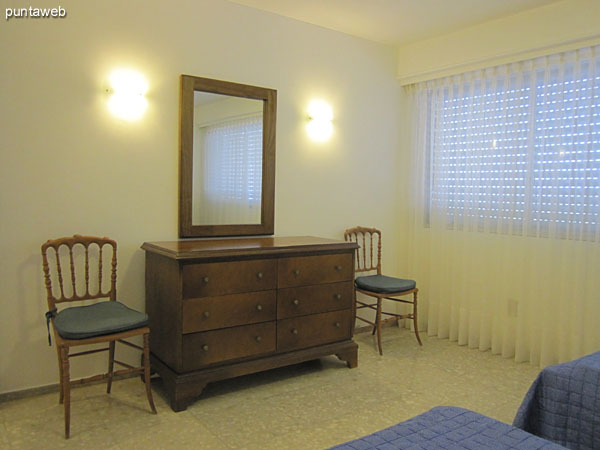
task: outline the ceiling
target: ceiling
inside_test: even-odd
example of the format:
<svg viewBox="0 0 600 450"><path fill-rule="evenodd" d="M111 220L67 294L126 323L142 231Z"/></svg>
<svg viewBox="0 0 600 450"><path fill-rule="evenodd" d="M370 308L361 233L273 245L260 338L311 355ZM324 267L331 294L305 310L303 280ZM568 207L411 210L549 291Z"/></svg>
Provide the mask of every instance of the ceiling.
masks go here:
<svg viewBox="0 0 600 450"><path fill-rule="evenodd" d="M447 33L486 21L510 15L529 9L557 2L563 0L229 0L233 2L337 31L385 44L399 45Z"/></svg>

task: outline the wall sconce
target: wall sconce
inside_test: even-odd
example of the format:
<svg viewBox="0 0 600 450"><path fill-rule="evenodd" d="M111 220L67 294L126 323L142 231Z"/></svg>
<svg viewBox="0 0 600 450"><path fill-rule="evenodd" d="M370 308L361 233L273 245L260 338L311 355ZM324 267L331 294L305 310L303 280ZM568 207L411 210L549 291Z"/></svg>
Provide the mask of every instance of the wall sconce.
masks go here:
<svg viewBox="0 0 600 450"><path fill-rule="evenodd" d="M319 142L327 141L331 136L333 132L333 127L332 123L333 115L331 106L322 100L314 100L309 103L308 109L309 121L307 125L307 133L312 140Z"/></svg>
<svg viewBox="0 0 600 450"><path fill-rule="evenodd" d="M145 97L148 88L148 84L144 76L137 72L127 69L119 69L112 72L109 77L110 87L107 91L111 94L108 100L108 108L113 115L124 120L131 121L139 120L144 113L147 107L147 101Z"/></svg>

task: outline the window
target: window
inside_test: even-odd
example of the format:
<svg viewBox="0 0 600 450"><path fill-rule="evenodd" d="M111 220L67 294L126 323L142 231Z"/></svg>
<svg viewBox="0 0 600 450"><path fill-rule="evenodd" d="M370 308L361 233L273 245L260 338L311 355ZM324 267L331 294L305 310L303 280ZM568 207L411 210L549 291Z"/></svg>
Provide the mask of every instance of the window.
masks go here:
<svg viewBox="0 0 600 450"><path fill-rule="evenodd" d="M243 116L200 127L195 134L196 139L194 155L194 167L200 171L200 176L193 178L193 189L200 201L194 202L192 214L194 224L255 224L261 222L263 130L262 113Z"/></svg>
<svg viewBox="0 0 600 450"><path fill-rule="evenodd" d="M450 228L466 228L509 233L599 240L600 218L600 48L589 48L530 61L465 74L422 84L419 89L427 104L428 117L426 129L429 173L427 177L430 214L438 214Z"/></svg>
<svg viewBox="0 0 600 450"><path fill-rule="evenodd" d="M246 118L240 118L219 123L205 128L203 136L203 142L205 158L204 169L205 191L208 195L217 198L221 201L247 202L249 204L260 202L262 181L262 115L254 115Z"/></svg>

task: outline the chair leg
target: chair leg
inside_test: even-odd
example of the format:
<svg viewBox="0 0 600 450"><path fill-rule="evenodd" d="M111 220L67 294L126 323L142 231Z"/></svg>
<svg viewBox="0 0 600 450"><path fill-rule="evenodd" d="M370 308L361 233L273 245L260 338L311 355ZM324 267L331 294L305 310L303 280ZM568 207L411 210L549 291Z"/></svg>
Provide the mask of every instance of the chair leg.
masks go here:
<svg viewBox="0 0 600 450"><path fill-rule="evenodd" d="M377 340L379 352L380 355L382 355L381 331L381 321L382 303L382 299L378 297L377 301L376 324Z"/></svg>
<svg viewBox="0 0 600 450"><path fill-rule="evenodd" d="M61 347L58 345L56 345L58 362L59 372L59 383L60 387L59 400L59 404L63 404L64 398L63 376L62 358L61 351Z"/></svg>
<svg viewBox="0 0 600 450"><path fill-rule="evenodd" d="M65 433L65 438L68 439L70 435L70 380L69 357L69 348L64 345L61 349L62 384L64 411Z"/></svg>
<svg viewBox="0 0 600 450"><path fill-rule="evenodd" d="M375 324L373 325L372 334L372 335L376 335L375 334L377 330L378 325L378 317L377 313L379 310L380 309L376 309L376 315ZM378 304L377 308L379 308L379 298L378 300Z"/></svg>
<svg viewBox="0 0 600 450"><path fill-rule="evenodd" d="M354 314L352 327L353 333L356 328L357 316L357 294L356 289L353 289L353 300L352 298L353 306L353 314Z"/></svg>
<svg viewBox="0 0 600 450"><path fill-rule="evenodd" d="M115 341L111 341L109 344L108 368L107 375L107 388L106 392L110 395L113 378L114 363L115 347Z"/></svg>
<svg viewBox="0 0 600 450"><path fill-rule="evenodd" d="M421 346L423 345L419 336L417 310L417 292L415 291L413 295L413 318L415 335L418 342Z"/></svg>
<svg viewBox="0 0 600 450"><path fill-rule="evenodd" d="M153 399L151 388L150 371L150 366L149 343L149 334L145 333L143 338L144 344L143 356L144 362L144 377L146 393L149 404L153 413L157 415L157 413Z"/></svg>

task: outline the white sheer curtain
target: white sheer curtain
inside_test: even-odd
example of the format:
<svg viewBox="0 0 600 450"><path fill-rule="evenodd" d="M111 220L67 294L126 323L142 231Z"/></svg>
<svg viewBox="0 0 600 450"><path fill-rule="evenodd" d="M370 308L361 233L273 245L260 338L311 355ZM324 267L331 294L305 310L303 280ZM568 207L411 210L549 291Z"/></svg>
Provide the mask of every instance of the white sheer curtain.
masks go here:
<svg viewBox="0 0 600 450"><path fill-rule="evenodd" d="M198 146L201 151L195 164L202 176L193 178L200 184L194 189L200 189L198 197L202 202L196 202L193 217L193 224L244 224L261 223L262 171L262 113L248 116L240 117L201 128L198 132Z"/></svg>
<svg viewBox="0 0 600 450"><path fill-rule="evenodd" d="M466 345L543 366L570 359L600 349L600 91L600 46L468 73L409 87L412 120L409 245L407 261L421 291L420 318L428 333Z"/></svg>

